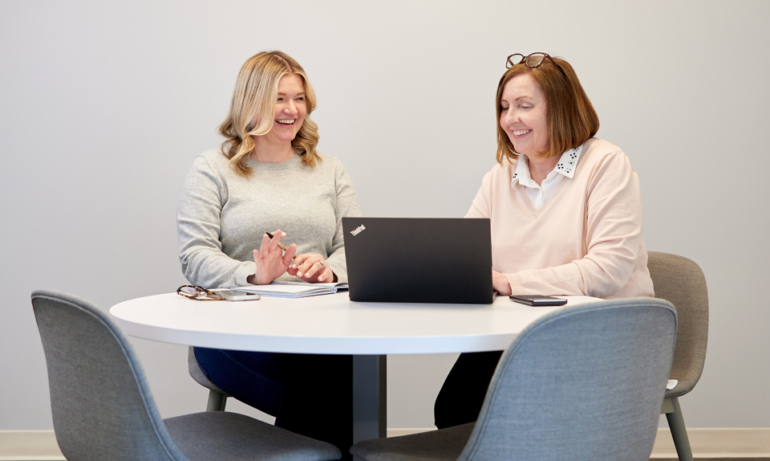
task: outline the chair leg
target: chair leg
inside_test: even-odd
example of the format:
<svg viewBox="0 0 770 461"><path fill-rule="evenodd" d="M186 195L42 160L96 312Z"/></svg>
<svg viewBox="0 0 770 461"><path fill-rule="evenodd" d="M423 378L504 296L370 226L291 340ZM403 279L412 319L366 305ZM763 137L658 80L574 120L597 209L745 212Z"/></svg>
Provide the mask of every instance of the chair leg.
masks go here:
<svg viewBox="0 0 770 461"><path fill-rule="evenodd" d="M207 411L224 411L226 403L227 397L223 394L214 390L210 390L207 406Z"/></svg>
<svg viewBox="0 0 770 461"><path fill-rule="evenodd" d="M683 417L680 405L679 406L678 398L674 397L669 399L673 407L673 411L669 413L665 413L678 456L680 461L693 461L693 456Z"/></svg>

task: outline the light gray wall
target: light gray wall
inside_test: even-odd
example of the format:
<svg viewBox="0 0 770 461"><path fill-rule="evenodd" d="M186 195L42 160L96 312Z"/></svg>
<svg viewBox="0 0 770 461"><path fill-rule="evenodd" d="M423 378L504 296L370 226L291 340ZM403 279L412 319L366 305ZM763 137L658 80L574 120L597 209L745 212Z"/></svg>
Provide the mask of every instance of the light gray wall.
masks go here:
<svg viewBox="0 0 770 461"><path fill-rule="evenodd" d="M219 143L215 130L225 114L240 64L259 50L281 49L301 61L319 96L320 150L342 158L353 178L366 216L460 217L466 212L484 174L494 163L494 92L508 53L546 51L571 61L602 119L599 135L623 147L640 173L645 203L645 236L649 249L683 254L702 264L711 288L711 332L706 370L694 393L682 400L689 427L769 427L770 419L769 305L764 289L769 281L767 132L770 1L617 2L613 1L403 1L60 1L0 1L0 187L2 308L0 312L0 430L51 429L44 358L29 302L29 292L42 287L69 291L107 307L129 298L171 291L183 282L176 253L175 208L181 184L194 155ZM454 356L390 357L390 427L430 427L433 398ZM134 340L164 417L203 409L207 393L187 376L184 347Z"/></svg>

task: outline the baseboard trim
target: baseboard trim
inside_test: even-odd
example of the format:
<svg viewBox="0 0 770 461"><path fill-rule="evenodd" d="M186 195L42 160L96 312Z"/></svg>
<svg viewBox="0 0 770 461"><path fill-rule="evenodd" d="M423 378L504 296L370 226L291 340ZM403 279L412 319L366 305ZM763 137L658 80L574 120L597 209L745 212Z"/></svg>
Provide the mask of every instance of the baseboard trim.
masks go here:
<svg viewBox="0 0 770 461"><path fill-rule="evenodd" d="M687 430L694 457L699 458L763 458L770 457L770 428L695 428ZM651 458L676 458L676 452L669 428L663 428L658 431Z"/></svg>
<svg viewBox="0 0 770 461"><path fill-rule="evenodd" d="M0 461L67 461L59 449L53 430L41 430L37 431L0 431Z"/></svg>
<svg viewBox="0 0 770 461"><path fill-rule="evenodd" d="M770 457L770 428L695 428L687 430L693 452L695 458L761 458ZM651 456L652 459L666 459L677 458L676 452L670 432L668 428L660 428L658 432ZM387 431L388 438L433 430L424 428L392 428Z"/></svg>
<svg viewBox="0 0 770 461"><path fill-rule="evenodd" d="M687 430L695 458L759 458L770 457L770 428L695 428ZM53 431L0 431L0 461L61 461L65 460L59 449ZM659 429L652 453L651 458L677 458L669 429ZM429 428L392 428L387 431L388 438L397 436L429 431Z"/></svg>

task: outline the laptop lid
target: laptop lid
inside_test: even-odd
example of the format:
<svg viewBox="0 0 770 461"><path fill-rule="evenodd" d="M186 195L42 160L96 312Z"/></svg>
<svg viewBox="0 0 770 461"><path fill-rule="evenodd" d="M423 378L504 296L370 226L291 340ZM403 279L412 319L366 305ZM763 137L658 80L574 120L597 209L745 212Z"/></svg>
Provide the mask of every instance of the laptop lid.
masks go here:
<svg viewBox="0 0 770 461"><path fill-rule="evenodd" d="M466 303L487 304L493 302L490 219L435 218L360 218L344 217L343 225L350 299L354 301L385 302Z"/></svg>

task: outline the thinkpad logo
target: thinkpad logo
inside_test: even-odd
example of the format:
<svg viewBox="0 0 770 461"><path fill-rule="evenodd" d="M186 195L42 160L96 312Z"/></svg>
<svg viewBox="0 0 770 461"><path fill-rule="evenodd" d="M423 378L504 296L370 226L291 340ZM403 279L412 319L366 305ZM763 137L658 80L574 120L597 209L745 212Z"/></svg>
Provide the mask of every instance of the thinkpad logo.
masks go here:
<svg viewBox="0 0 770 461"><path fill-rule="evenodd" d="M360 225L355 229L350 232L353 236L356 236L366 229L364 225Z"/></svg>

